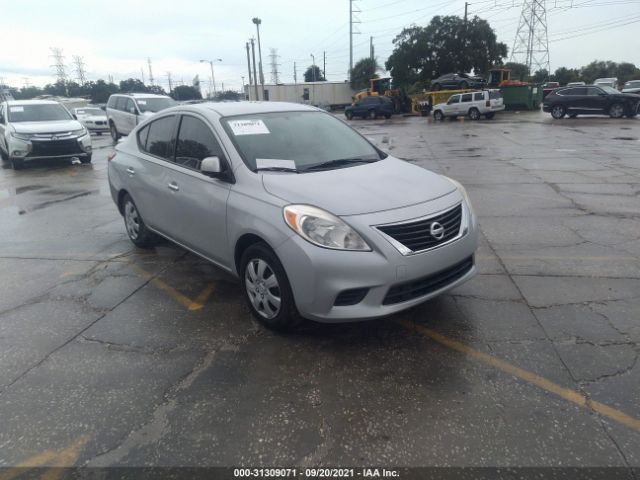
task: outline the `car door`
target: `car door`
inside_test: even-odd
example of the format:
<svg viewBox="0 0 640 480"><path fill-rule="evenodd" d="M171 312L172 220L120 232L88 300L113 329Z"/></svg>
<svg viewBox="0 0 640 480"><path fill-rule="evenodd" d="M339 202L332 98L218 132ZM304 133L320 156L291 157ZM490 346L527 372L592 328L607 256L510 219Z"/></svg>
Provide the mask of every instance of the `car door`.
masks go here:
<svg viewBox="0 0 640 480"><path fill-rule="evenodd" d="M0 150L4 151L8 153L8 149L6 141L6 137L7 127L6 128L7 120L7 113L5 110L4 104L0 103Z"/></svg>
<svg viewBox="0 0 640 480"><path fill-rule="evenodd" d="M586 105L586 87L573 87L567 90L562 92L562 93L565 98L567 112L571 114L584 113L584 108Z"/></svg>
<svg viewBox="0 0 640 480"><path fill-rule="evenodd" d="M442 86L446 89L454 89L457 85L456 81L455 76L454 74L448 74L444 76L443 75L443 79Z"/></svg>
<svg viewBox="0 0 640 480"><path fill-rule="evenodd" d="M117 130L119 133L128 134L129 132L126 127L126 120L124 111L126 103L127 97L120 96L116 97L112 114L112 118Z"/></svg>
<svg viewBox="0 0 640 480"><path fill-rule="evenodd" d="M471 93L467 93L460 96L460 100L458 113L461 115L467 115L472 106L472 95Z"/></svg>
<svg viewBox="0 0 640 480"><path fill-rule="evenodd" d="M597 87L593 86L587 86L586 89L586 96L584 108L589 113L597 113L606 112L608 105L608 95L601 89Z"/></svg>
<svg viewBox="0 0 640 480"><path fill-rule="evenodd" d="M460 95L452 95L449 99L446 105L446 109L445 114L449 116L456 116L459 114L460 104Z"/></svg>
<svg viewBox="0 0 640 480"><path fill-rule="evenodd" d="M123 118L124 127L121 133L125 134L129 134L136 126L137 114L137 108L132 98L126 98L126 101L124 105Z"/></svg>

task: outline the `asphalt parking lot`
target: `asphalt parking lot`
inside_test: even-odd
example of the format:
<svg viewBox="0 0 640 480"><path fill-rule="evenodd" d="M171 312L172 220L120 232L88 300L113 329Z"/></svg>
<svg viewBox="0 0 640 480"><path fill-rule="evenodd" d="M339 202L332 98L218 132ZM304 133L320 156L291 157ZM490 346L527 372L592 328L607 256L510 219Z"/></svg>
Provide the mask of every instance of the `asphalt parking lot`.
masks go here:
<svg viewBox="0 0 640 480"><path fill-rule="evenodd" d="M461 181L472 198L482 231L477 260L480 274L462 287L407 312L372 322L337 325L310 324L294 334L276 334L253 322L235 279L167 242L147 252L133 247L108 192L106 157L112 146L107 137L95 137L93 165L45 164L17 172L7 168L0 171L0 466L86 465L91 466L241 466L606 466L640 468L640 121L600 117L554 120L541 112L500 114L494 121L436 123L421 117L349 122L391 154Z"/></svg>

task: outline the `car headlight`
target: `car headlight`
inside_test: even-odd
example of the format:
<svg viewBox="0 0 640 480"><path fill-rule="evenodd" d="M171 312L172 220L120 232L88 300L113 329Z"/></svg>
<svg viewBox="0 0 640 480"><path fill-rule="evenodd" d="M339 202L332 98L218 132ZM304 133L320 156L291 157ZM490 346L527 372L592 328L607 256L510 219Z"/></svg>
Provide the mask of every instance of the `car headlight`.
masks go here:
<svg viewBox="0 0 640 480"><path fill-rule="evenodd" d="M463 197L464 201L466 205L470 215L470 219L474 216L474 212L470 199L466 190L459 182L451 178L447 177L446 178L454 184Z"/></svg>
<svg viewBox="0 0 640 480"><path fill-rule="evenodd" d="M71 132L73 136L74 135L80 137L86 135L88 131L87 130L85 127L80 128L82 129L75 130Z"/></svg>
<svg viewBox="0 0 640 480"><path fill-rule="evenodd" d="M341 250L370 251L371 249L358 233L338 217L322 209L307 205L289 205L284 208L283 212L285 222L298 234L306 240L318 246L331 249Z"/></svg>
<svg viewBox="0 0 640 480"><path fill-rule="evenodd" d="M26 133L22 133L12 132L11 135L13 137L20 140L27 141L31 140L31 139L33 135L31 134Z"/></svg>

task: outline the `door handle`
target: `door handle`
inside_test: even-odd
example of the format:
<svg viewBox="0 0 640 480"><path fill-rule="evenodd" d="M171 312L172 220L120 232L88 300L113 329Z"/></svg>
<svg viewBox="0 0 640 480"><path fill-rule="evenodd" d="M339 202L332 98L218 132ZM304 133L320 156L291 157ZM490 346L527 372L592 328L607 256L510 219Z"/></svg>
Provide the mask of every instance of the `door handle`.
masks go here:
<svg viewBox="0 0 640 480"><path fill-rule="evenodd" d="M130 167L126 169L127 173L131 175L135 175L136 172L135 171L133 168Z"/></svg>
<svg viewBox="0 0 640 480"><path fill-rule="evenodd" d="M168 188L174 191L179 191L179 187L176 182L171 182L168 184Z"/></svg>

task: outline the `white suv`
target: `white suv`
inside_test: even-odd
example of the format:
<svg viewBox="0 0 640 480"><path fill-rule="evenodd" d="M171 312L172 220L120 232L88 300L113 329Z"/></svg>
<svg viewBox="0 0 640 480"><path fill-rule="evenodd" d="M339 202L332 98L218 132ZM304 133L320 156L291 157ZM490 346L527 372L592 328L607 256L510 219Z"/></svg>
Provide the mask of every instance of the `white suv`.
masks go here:
<svg viewBox="0 0 640 480"><path fill-rule="evenodd" d="M127 135L134 129L136 125L155 113L178 104L169 96L144 93L131 93L129 94L115 94L110 96L106 108L109 130L114 141L117 141L121 135Z"/></svg>
<svg viewBox="0 0 640 480"><path fill-rule="evenodd" d="M450 97L447 103L436 104L433 108L433 113L434 119L439 121L447 117L454 119L459 116L467 116L472 120L479 120L483 114L487 119L491 119L495 116L495 112L506 109L505 108L502 96L499 90L492 89L465 93L455 94Z"/></svg>

